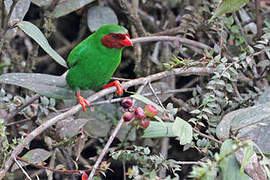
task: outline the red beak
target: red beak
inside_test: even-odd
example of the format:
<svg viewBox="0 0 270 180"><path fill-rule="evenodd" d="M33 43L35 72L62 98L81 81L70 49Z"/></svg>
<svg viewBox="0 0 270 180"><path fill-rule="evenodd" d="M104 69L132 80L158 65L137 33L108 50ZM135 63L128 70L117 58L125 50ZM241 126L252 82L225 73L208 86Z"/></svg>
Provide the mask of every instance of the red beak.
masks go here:
<svg viewBox="0 0 270 180"><path fill-rule="evenodd" d="M121 41L120 42L121 45L126 46L133 46L133 44L131 40L128 35L125 35L125 39Z"/></svg>

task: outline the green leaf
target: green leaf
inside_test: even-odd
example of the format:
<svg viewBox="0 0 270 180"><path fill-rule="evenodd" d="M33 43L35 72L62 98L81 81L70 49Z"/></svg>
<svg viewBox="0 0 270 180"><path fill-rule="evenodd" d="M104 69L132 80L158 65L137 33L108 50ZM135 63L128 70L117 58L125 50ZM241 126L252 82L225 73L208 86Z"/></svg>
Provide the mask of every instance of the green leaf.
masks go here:
<svg viewBox="0 0 270 180"><path fill-rule="evenodd" d="M47 106L49 105L49 99L46 97L42 97L40 98L41 100L42 105Z"/></svg>
<svg viewBox="0 0 270 180"><path fill-rule="evenodd" d="M30 163L37 164L41 165L43 161L47 160L51 155L49 151L39 148L35 148L37 149L33 149L29 151L25 154L24 154L22 158L26 160ZM12 166L12 171L13 171L19 168L17 164L14 164L13 168ZM22 167L27 165L27 163L23 162L18 160Z"/></svg>
<svg viewBox="0 0 270 180"><path fill-rule="evenodd" d="M211 109L207 108L203 108L202 111L210 114L213 115L213 113Z"/></svg>
<svg viewBox="0 0 270 180"><path fill-rule="evenodd" d="M213 19L226 13L230 13L238 10L242 7L247 3L250 1L248 0L223 0L222 2L216 10L214 14L209 21L209 22L213 21Z"/></svg>
<svg viewBox="0 0 270 180"><path fill-rule="evenodd" d="M136 99L146 104L151 104L155 106L158 110L158 111L162 113L166 110L164 109L160 106L153 102L147 98L143 96L138 94L135 94L131 96L131 97Z"/></svg>
<svg viewBox="0 0 270 180"><path fill-rule="evenodd" d="M202 112L198 109L194 109L196 110L193 110L189 113L194 114L200 114Z"/></svg>
<svg viewBox="0 0 270 180"><path fill-rule="evenodd" d="M241 163L240 173L242 173L240 174L244 173L244 169L248 163L249 163L251 158L254 153L253 147L251 144L250 146L244 147L244 158L242 162Z"/></svg>
<svg viewBox="0 0 270 180"><path fill-rule="evenodd" d="M222 73L226 68L224 64L220 64L216 67L216 71L220 73Z"/></svg>
<svg viewBox="0 0 270 180"><path fill-rule="evenodd" d="M92 31L96 31L97 29L103 25L108 24L118 24L118 20L116 15L114 11L110 8L108 7L98 6L94 6L90 8L89 7L87 18L88 26L91 32Z"/></svg>
<svg viewBox="0 0 270 180"><path fill-rule="evenodd" d="M68 14L81 8L94 1L95 0L65 0L61 0L56 6L52 12L51 15L53 18L57 18Z"/></svg>
<svg viewBox="0 0 270 180"><path fill-rule="evenodd" d="M230 80L231 76L228 72L224 72L223 75L223 77L228 78L226 79Z"/></svg>
<svg viewBox="0 0 270 180"><path fill-rule="evenodd" d="M178 117L176 117L174 124L173 122L172 130L175 135L179 137L180 141L180 145L184 145L190 143L192 140L192 126L190 124Z"/></svg>
<svg viewBox="0 0 270 180"><path fill-rule="evenodd" d="M264 35L260 38L266 39L270 39L270 33L267 33L263 34Z"/></svg>
<svg viewBox="0 0 270 180"><path fill-rule="evenodd" d="M30 73L6 73L8 74L4 74L0 75L0 83L16 85L33 91L41 95L58 99L71 99L74 97L74 93L72 89L67 86L66 82L64 77L60 76L56 76L44 74Z"/></svg>
<svg viewBox="0 0 270 180"><path fill-rule="evenodd" d="M173 123L165 122L160 122L150 121L149 127L146 130L145 128L144 135L143 134L142 138L153 138L170 137L174 137L176 136L172 129L173 125Z"/></svg>
<svg viewBox="0 0 270 180"><path fill-rule="evenodd" d="M216 85L225 86L227 84L222 80L216 80L215 84L216 82Z"/></svg>
<svg viewBox="0 0 270 180"><path fill-rule="evenodd" d="M33 3L38 6L41 7L45 6L49 6L52 2L52 0L32 0L32 4Z"/></svg>
<svg viewBox="0 0 270 180"><path fill-rule="evenodd" d="M235 92L234 91L234 90L231 84L226 84L226 90L231 93Z"/></svg>
<svg viewBox="0 0 270 180"><path fill-rule="evenodd" d="M25 15L29 9L31 1L32 0L18 0L18 1L13 10L10 17L9 21L12 20L23 20L23 19ZM6 10L7 10L8 13L10 10L11 5L14 3L14 0L5 0L4 2Z"/></svg>
<svg viewBox="0 0 270 180"><path fill-rule="evenodd" d="M27 21L20 21L21 22L17 23L17 26L22 30L28 35L36 41L43 49L49 55L58 63L63 66L67 68L67 65L65 60L50 46L47 40L43 34L39 29L38 27L37 27L33 24Z"/></svg>
<svg viewBox="0 0 270 180"><path fill-rule="evenodd" d="M250 178L247 174L243 173L244 174L240 174L240 167L236 159L235 154L236 153L232 153L230 156L229 153L233 152L233 147L235 144L232 139L228 139L226 140L225 140L221 147L220 154L225 158L221 161L220 166L222 173L222 179L227 180L249 180Z"/></svg>

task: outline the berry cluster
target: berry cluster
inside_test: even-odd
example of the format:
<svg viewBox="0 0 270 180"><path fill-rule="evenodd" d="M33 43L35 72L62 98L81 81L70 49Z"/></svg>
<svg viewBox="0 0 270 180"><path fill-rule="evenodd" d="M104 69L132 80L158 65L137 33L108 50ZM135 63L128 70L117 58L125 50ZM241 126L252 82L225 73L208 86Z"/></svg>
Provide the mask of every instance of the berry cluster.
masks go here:
<svg viewBox="0 0 270 180"><path fill-rule="evenodd" d="M133 125L138 125L143 128L145 129L149 126L150 122L149 123L149 118L153 118L154 116L158 114L158 109L157 111L156 107L151 104L147 104L144 109L144 110L140 107L135 107L134 109L132 108L133 104L132 99L130 98L124 98L121 103L122 109L126 112L123 114L123 118L125 122L130 122L131 120Z"/></svg>

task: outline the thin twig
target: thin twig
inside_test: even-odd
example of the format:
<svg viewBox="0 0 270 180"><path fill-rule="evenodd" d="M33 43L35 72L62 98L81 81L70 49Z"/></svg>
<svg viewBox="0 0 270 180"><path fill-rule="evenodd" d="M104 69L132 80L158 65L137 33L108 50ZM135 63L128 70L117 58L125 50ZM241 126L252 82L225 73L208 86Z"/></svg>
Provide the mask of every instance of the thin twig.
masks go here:
<svg viewBox="0 0 270 180"><path fill-rule="evenodd" d="M14 158L15 163L16 163L25 175L29 180L32 180L30 176L28 174L23 168L21 164L15 159L17 158Z"/></svg>
<svg viewBox="0 0 270 180"><path fill-rule="evenodd" d="M115 80L124 81L128 81L132 79L123 78L115 77L111 77L111 80Z"/></svg>
<svg viewBox="0 0 270 180"><path fill-rule="evenodd" d="M237 15L235 14L237 13L233 13L234 19L237 25L239 26L241 35L244 37L244 41L246 46L248 46L249 45L246 37L245 32Z"/></svg>
<svg viewBox="0 0 270 180"><path fill-rule="evenodd" d="M156 92L157 96L159 94L170 94L174 93L189 92L194 90L194 88L182 88L180 89L169 90L162 92L164 91L158 91ZM106 104L114 103L122 101L125 97L121 98L117 98L101 101L91 103L91 106L97 105ZM148 93L142 94L143 96L148 97L153 95L154 94L150 92Z"/></svg>
<svg viewBox="0 0 270 180"><path fill-rule="evenodd" d="M18 2L18 0L13 0L13 2L11 6L8 14L6 18L5 16L5 19L4 24L5 22L4 27L4 31L7 31L8 23L12 14L12 12L13 12L15 7Z"/></svg>
<svg viewBox="0 0 270 180"><path fill-rule="evenodd" d="M14 122L9 123L4 126L9 126L22 123L33 120L31 119L25 119L23 120L22 120Z"/></svg>
<svg viewBox="0 0 270 180"><path fill-rule="evenodd" d="M194 108L192 107L188 104L189 100L186 102L180 98L171 97L171 99L173 102L174 103L180 106L178 109L178 112L183 111L181 110L188 112L192 110Z"/></svg>
<svg viewBox="0 0 270 180"><path fill-rule="evenodd" d="M130 20L134 25L137 31L140 36L146 36L147 33L146 32L142 24L140 17L138 15L137 10L134 6L133 8L130 3L126 0L119 0L119 3L121 7L127 15Z"/></svg>
<svg viewBox="0 0 270 180"><path fill-rule="evenodd" d="M88 180L92 180L98 167L101 162L103 158L106 154L107 153L110 146L120 129L124 121L123 118L121 118L113 132L105 146L102 151L94 165L92 170L88 178Z"/></svg>
<svg viewBox="0 0 270 180"><path fill-rule="evenodd" d="M198 130L194 128L193 129L194 133L195 132L201 136L214 141L219 144L222 144L222 141L215 139L215 138L202 133Z"/></svg>
<svg viewBox="0 0 270 180"><path fill-rule="evenodd" d="M254 18L247 21L244 21L242 24L242 26L244 26L252 22L256 21L256 18ZM265 11L267 12L261 13L261 16L264 17L269 14L270 14L270 11Z"/></svg>
<svg viewBox="0 0 270 180"><path fill-rule="evenodd" d="M168 155L169 139L168 137L164 137L166 138L162 138L161 143L161 153L165 160L166 158L167 160ZM165 178L166 176L167 169L166 168L162 168L159 172L159 176L162 178Z"/></svg>
<svg viewBox="0 0 270 180"><path fill-rule="evenodd" d="M3 28L4 26L5 14L6 16L5 11L5 6L4 1L1 1L1 19L0 24L1 26L0 27Z"/></svg>
<svg viewBox="0 0 270 180"><path fill-rule="evenodd" d="M263 33L263 17L260 10L261 10L260 1L261 0L255 0L255 11L256 17L257 33L257 37L261 37ZM266 60L265 59L265 54L260 54L258 57L260 61Z"/></svg>
<svg viewBox="0 0 270 180"><path fill-rule="evenodd" d="M179 41L181 43L193 46L198 47L202 49L206 49L209 50L213 49L213 48L207 45L197 41L192 40L185 38L178 37L174 36L150 36L146 37L141 37L132 39L132 42L135 43L149 42L156 41Z"/></svg>
<svg viewBox="0 0 270 180"><path fill-rule="evenodd" d="M93 176L94 178L95 172L103 158L106 154L112 142L118 133L124 121L123 118L121 118L113 132L105 146L102 151L93 167L93 169L90 174L88 178L88 180L92 180ZM138 94L140 94L144 87L145 87L146 83L145 82L142 86L141 85L137 91ZM135 104L135 98L133 101L133 104Z"/></svg>
<svg viewBox="0 0 270 180"><path fill-rule="evenodd" d="M165 35L169 36L167 35L173 35L177 34L181 32L185 32L183 31L183 27L179 26L174 28L163 30L165 31L158 32L150 35L153 36L165 36L163 35L167 36Z"/></svg>
<svg viewBox="0 0 270 180"><path fill-rule="evenodd" d="M81 175L81 173L82 171L87 172L93 171L92 170L92 168L87 169L83 170L74 170L62 169L64 170L56 169L52 168L41 165L40 164L32 163L23 158L17 156L16 159L20 160L20 161L24 162L28 165L32 166L36 168L43 169L54 172L55 173L70 174L77 175Z"/></svg>
<svg viewBox="0 0 270 180"><path fill-rule="evenodd" d="M49 11L53 11L58 3L60 1L58 0L52 0L48 8Z"/></svg>
<svg viewBox="0 0 270 180"><path fill-rule="evenodd" d="M139 14L141 19L143 23L143 24L147 24L147 25L149 28L150 29L154 32L156 32L160 31L160 27L157 25L154 17L150 15L146 12L143 10L139 8L138 9L138 14Z"/></svg>
<svg viewBox="0 0 270 180"><path fill-rule="evenodd" d="M232 84L232 85L235 93L237 97L241 100L243 100L243 99L238 90L237 85L234 81Z"/></svg>
<svg viewBox="0 0 270 180"><path fill-rule="evenodd" d="M200 165L205 164L203 162L189 161L179 161L175 162L176 164L185 165Z"/></svg>
<svg viewBox="0 0 270 180"><path fill-rule="evenodd" d="M183 86L184 87L180 89L184 89L192 86L200 80L200 77L195 77L197 78L194 78L188 82L188 83Z"/></svg>
<svg viewBox="0 0 270 180"><path fill-rule="evenodd" d="M162 108L165 109L166 109L163 105L160 99L157 95L157 94L153 88L150 82L148 84L150 88L150 89L159 103Z"/></svg>
<svg viewBox="0 0 270 180"><path fill-rule="evenodd" d="M53 118L46 121L27 135L22 143L17 146L16 147L7 161L5 162L4 169L0 171L0 179L4 177L11 166L13 163L14 156L15 157L37 136L39 135L45 130L53 125L57 122L65 118L73 115L82 109L80 104L74 106L69 110L56 116ZM158 80L173 75L180 75L184 76L195 75L208 75L214 73L215 69L214 68L202 67L192 67L187 69L179 68L175 69L171 71L166 71L133 80L126 82L122 83L123 88L126 89L130 87L144 84L146 82L150 82ZM109 87L111 88L104 89L94 94L87 98L87 101L90 103L106 95L116 92L116 87Z"/></svg>
<svg viewBox="0 0 270 180"><path fill-rule="evenodd" d="M123 180L126 180L126 164L124 160L122 161L123 169L123 178L124 176Z"/></svg>
<svg viewBox="0 0 270 180"><path fill-rule="evenodd" d="M256 17L257 31L258 29L257 36L260 37L263 33L262 28L263 20L260 10L261 9L260 4L260 0L255 0L255 11Z"/></svg>

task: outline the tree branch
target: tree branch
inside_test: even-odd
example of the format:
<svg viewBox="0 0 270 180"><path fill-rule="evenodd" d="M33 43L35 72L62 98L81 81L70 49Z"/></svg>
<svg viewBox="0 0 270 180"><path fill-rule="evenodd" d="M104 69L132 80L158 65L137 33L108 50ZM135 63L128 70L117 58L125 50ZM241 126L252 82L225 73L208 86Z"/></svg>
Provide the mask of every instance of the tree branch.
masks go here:
<svg viewBox="0 0 270 180"><path fill-rule="evenodd" d="M120 129L124 121L124 120L125 119L121 118L113 132L102 151L94 165L92 170L88 178L88 180L92 180L98 167L101 162L103 158L106 154L110 146Z"/></svg>
<svg viewBox="0 0 270 180"><path fill-rule="evenodd" d="M35 129L30 133L26 136L22 143L17 146L12 153L8 160L5 162L4 169L0 171L0 179L2 179L6 174L13 163L17 155L22 152L22 151L35 137L39 135L45 130L56 123L57 122L65 118L73 115L82 109L80 104L77 105L73 106L70 110L60 114L51 119L48 120ZM126 89L130 87L145 84L145 83L154 81L173 75L179 75L183 76L194 75L207 75L212 74L215 70L214 68L202 67L193 67L189 68L184 68L186 69L180 68L174 69L171 71L166 71L140 78L128 81L129 82L122 83L123 88ZM104 89L94 94L87 98L87 101L90 103L106 95L107 95L117 91L116 87L112 87L110 88Z"/></svg>

